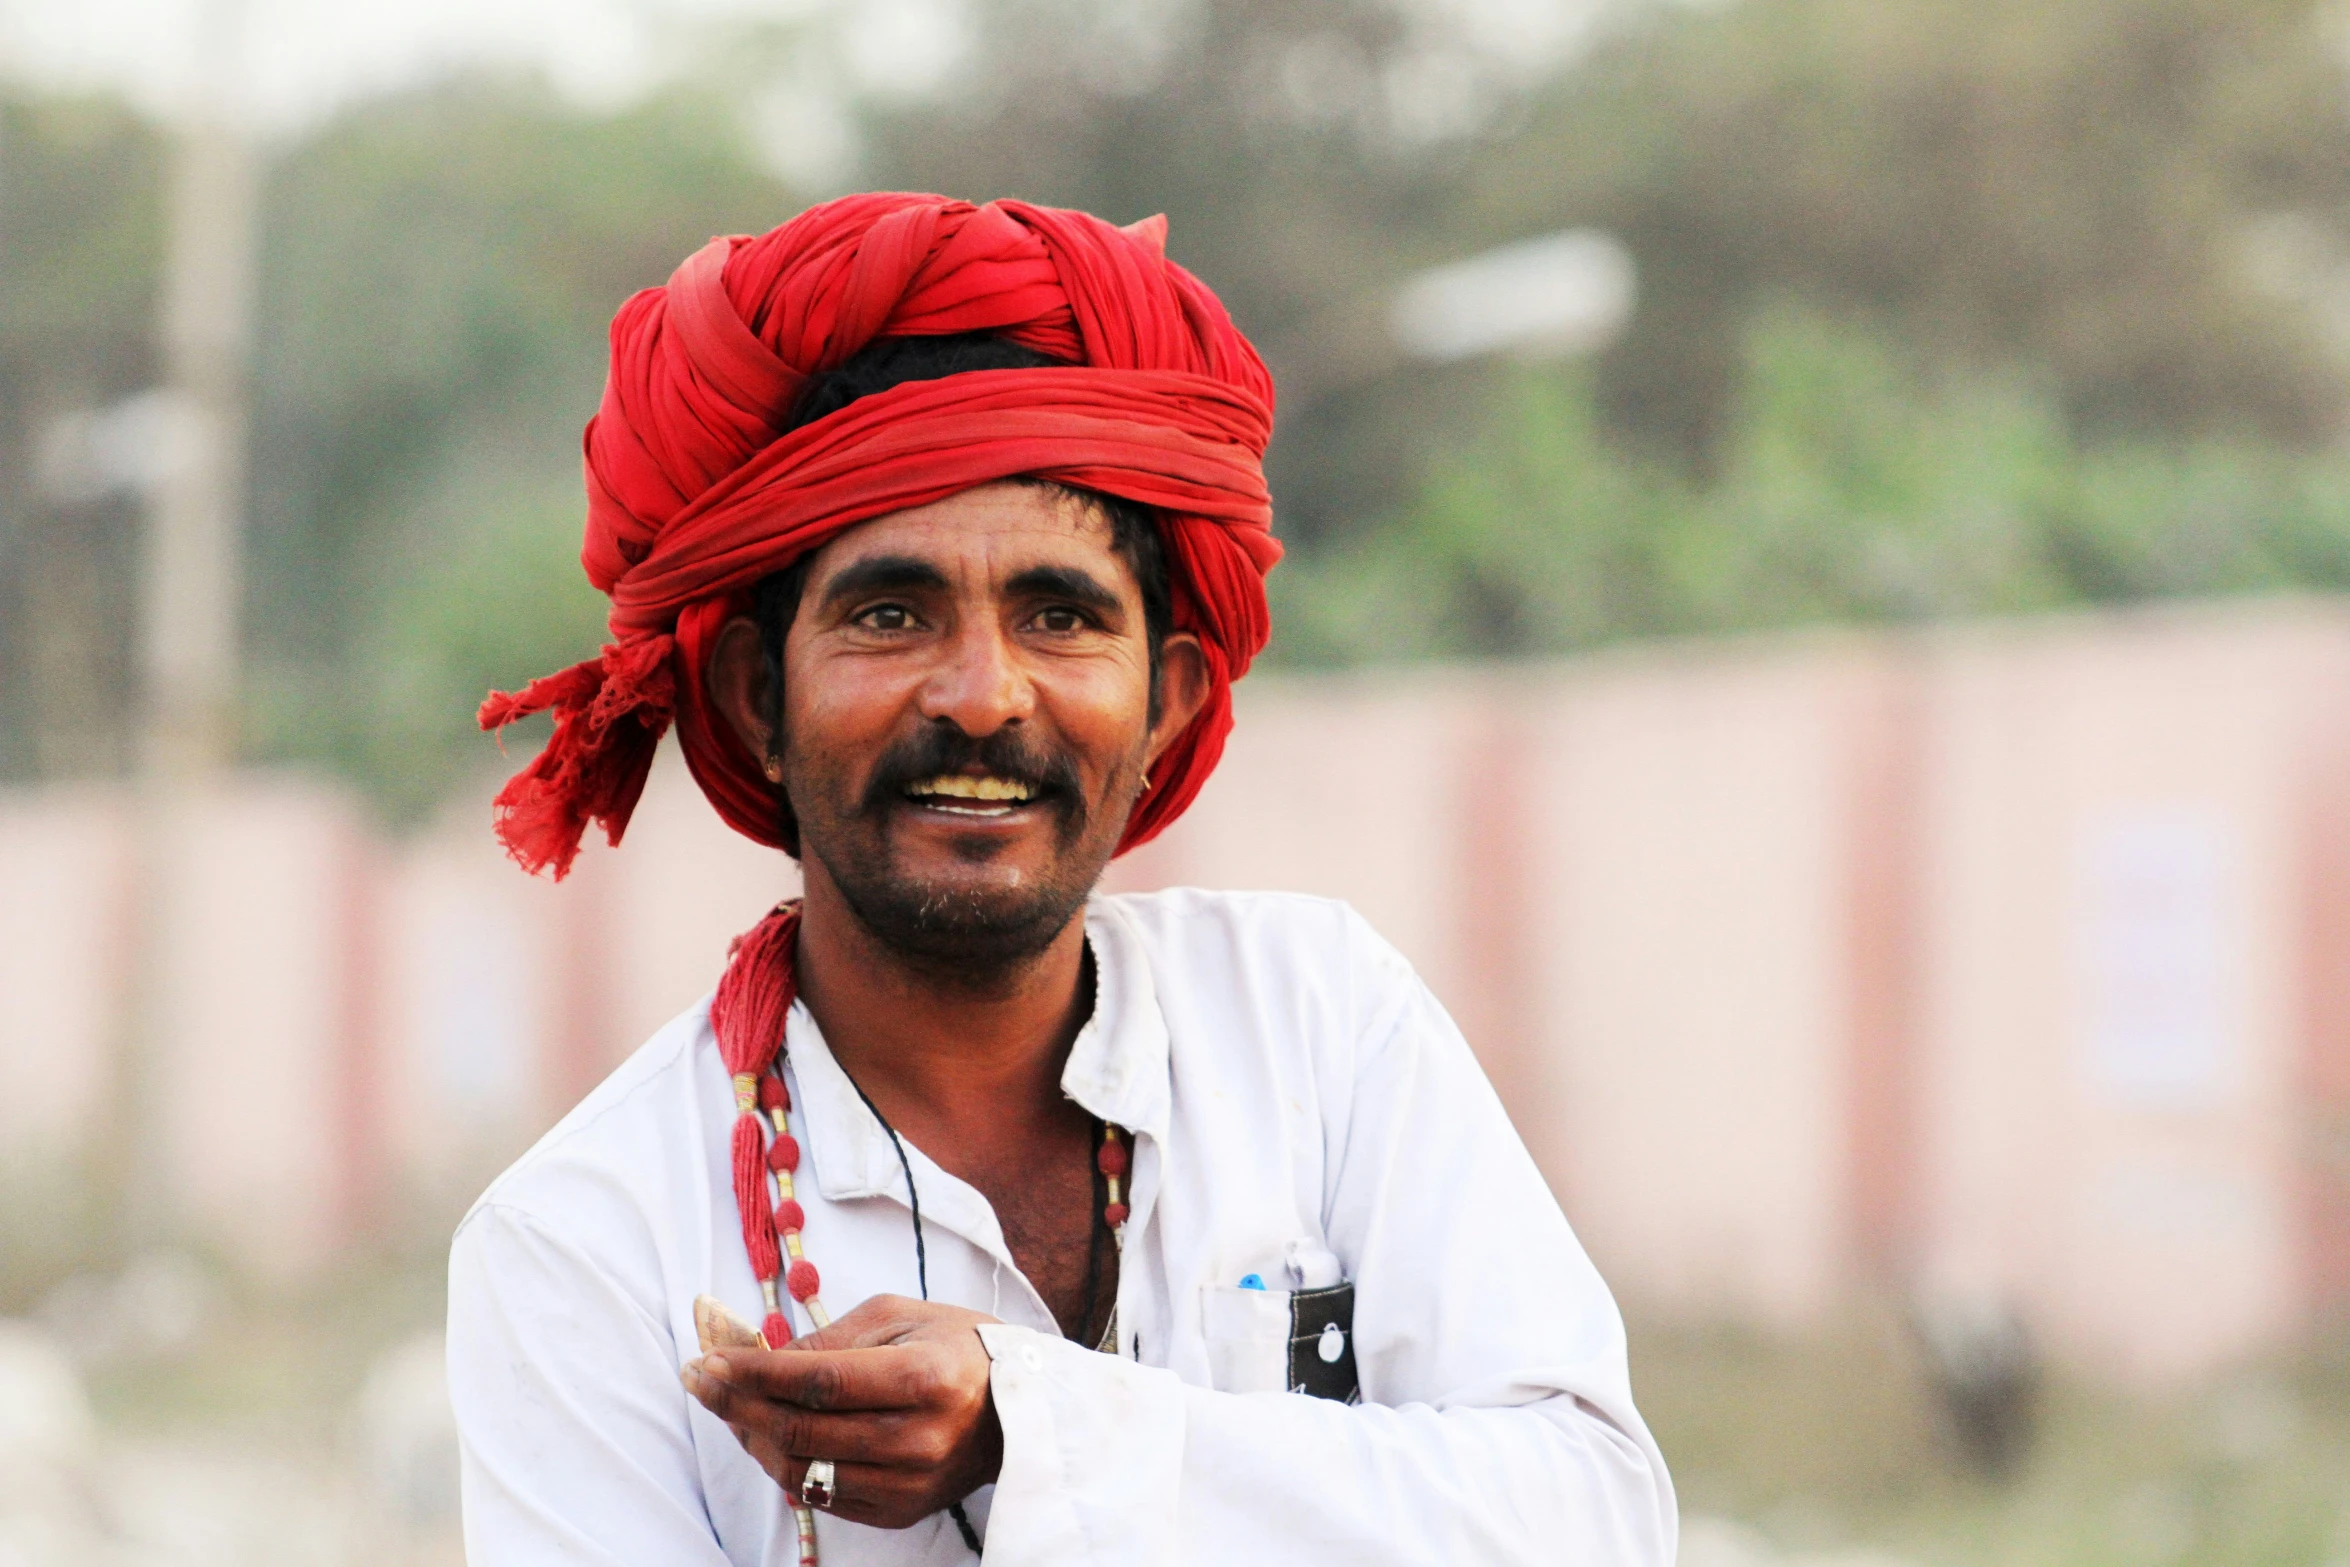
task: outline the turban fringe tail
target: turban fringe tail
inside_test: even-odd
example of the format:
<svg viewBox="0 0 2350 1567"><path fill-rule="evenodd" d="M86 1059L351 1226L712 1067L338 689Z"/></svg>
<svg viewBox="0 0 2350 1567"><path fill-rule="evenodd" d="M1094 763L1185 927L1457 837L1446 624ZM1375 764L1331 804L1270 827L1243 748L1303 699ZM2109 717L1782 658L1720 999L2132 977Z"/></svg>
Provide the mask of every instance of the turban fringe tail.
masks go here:
<svg viewBox="0 0 2350 1567"><path fill-rule="evenodd" d="M927 196L873 195L824 204L763 237L715 241L616 315L604 405L586 433L589 522L581 560L612 601L612 638L598 657L482 704L485 730L551 710L555 731L543 751L496 798L497 832L525 869L566 873L591 822L617 844L642 793L660 736L674 724L694 776L729 825L768 845L787 841L789 805L702 692L707 656L723 623L746 608L749 587L858 523L1001 479L1033 475L1138 501L1162 515L1178 626L1200 637L1211 681L1204 710L1159 759L1119 847L1142 843L1182 812L1215 764L1231 721L1229 682L1244 672L1269 633L1262 577L1280 555L1260 465L1272 421L1270 377L1212 295L1165 259L1163 221L1119 229L1085 215L1006 201L981 208ZM1050 369L978 372L892 387L778 438L798 388L881 335L992 331L1080 362Z"/></svg>
<svg viewBox="0 0 2350 1567"><path fill-rule="evenodd" d="M494 693L482 705L477 719L483 729L496 730L537 712L552 710L555 730L539 756L505 785L494 801L496 831L517 862L533 873L550 868L558 879L570 869L590 820L603 824L609 841L617 845L645 785L657 744L674 714L673 638L663 635L641 635L607 646L599 657L529 683L520 693Z"/></svg>

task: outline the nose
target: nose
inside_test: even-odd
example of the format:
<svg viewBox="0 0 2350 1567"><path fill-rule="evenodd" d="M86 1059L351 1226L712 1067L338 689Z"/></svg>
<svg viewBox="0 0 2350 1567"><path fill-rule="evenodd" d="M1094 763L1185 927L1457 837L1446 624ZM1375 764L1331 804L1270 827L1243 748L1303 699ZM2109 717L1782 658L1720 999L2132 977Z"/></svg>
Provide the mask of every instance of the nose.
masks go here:
<svg viewBox="0 0 2350 1567"><path fill-rule="evenodd" d="M993 616L966 617L956 635L943 646L940 659L923 684L919 700L920 712L925 719L950 722L971 738L981 738L1028 718L1036 707L1033 687L1001 625Z"/></svg>

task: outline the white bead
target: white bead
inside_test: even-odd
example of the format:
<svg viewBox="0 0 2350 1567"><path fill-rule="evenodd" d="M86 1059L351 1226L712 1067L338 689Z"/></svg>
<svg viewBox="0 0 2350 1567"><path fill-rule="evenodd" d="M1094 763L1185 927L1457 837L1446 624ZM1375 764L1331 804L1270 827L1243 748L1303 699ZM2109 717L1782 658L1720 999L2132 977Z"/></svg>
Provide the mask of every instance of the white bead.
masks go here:
<svg viewBox="0 0 2350 1567"><path fill-rule="evenodd" d="M1327 1364L1335 1364L1343 1355L1345 1348L1344 1334L1336 1323L1328 1323L1322 1333L1317 1346L1317 1353L1321 1361Z"/></svg>

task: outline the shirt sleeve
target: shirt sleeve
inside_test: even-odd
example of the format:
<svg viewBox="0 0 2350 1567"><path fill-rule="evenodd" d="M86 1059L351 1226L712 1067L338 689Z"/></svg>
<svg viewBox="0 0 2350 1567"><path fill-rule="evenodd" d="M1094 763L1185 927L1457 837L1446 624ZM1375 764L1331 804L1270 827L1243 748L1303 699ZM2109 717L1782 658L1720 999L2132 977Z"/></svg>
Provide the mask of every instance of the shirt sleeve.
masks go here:
<svg viewBox="0 0 2350 1567"><path fill-rule="evenodd" d="M708 1520L670 1334L592 1261L519 1210L494 1203L477 1210L460 1230L451 1253L448 1325L449 1382L460 1436L466 1557L472 1567L728 1567Z"/></svg>
<svg viewBox="0 0 2350 1567"><path fill-rule="evenodd" d="M1400 957L1357 922L1357 1059L1351 1088L1328 1118L1327 1238L1355 1282L1355 1347L1364 1403L1352 1406L1290 1393L1228 1393L1188 1385L1172 1374L1009 1325L982 1328L1006 1448L986 1541L989 1567L1141 1566L1209 1561L1299 1564L1574 1563L1581 1567L1670 1567L1678 1543L1675 1503L1664 1463L1631 1401L1622 1319L1458 1032Z"/></svg>

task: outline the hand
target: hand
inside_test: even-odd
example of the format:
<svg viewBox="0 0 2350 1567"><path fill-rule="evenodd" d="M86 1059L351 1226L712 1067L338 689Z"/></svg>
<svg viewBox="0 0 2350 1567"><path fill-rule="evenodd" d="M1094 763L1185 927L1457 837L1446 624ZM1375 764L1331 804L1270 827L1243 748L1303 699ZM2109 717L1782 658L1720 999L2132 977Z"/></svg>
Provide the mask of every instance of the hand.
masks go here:
<svg viewBox="0 0 2350 1567"><path fill-rule="evenodd" d="M775 1350L726 1349L686 1363L682 1377L689 1392L726 1423L754 1458L797 1503L808 1462L821 1457L836 1465L832 1514L879 1528L907 1528L994 1480L1001 1465L1002 1435L990 1393L990 1360L975 1328L997 1320L962 1307L877 1295L826 1328Z"/></svg>

